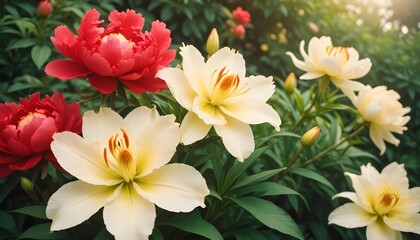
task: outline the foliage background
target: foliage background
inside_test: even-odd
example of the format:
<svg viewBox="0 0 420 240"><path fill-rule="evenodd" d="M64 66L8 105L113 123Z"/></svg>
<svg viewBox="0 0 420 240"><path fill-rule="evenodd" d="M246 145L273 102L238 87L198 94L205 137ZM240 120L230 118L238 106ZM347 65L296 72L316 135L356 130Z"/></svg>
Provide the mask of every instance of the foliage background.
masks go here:
<svg viewBox="0 0 420 240"><path fill-rule="evenodd" d="M146 18L145 28L155 19L163 20L171 30L173 47L177 49L182 43L191 44L203 50L209 32L213 28L218 29L221 39L221 46L228 46L237 49L244 55L247 65L248 74L271 75L276 77L279 90L287 73L296 71L300 75L285 52L290 51L297 53L300 40L307 42L312 36L330 35L334 44L355 47L363 58L368 56L373 62L373 68L362 81L373 86L385 85L401 94L402 105L411 107L408 131L398 137L402 143L397 147L388 144L385 155L378 157L378 151L370 142L366 132L352 143L356 145L344 155L342 149L331 152L307 168L312 172L320 174L328 181L323 183L318 177L306 178L296 174L289 174L282 179L282 183L300 194L288 194L282 197L265 197L280 206L295 220L306 239L364 239L364 229L350 231L334 226L327 226L327 216L338 204L337 200L331 202L331 196L338 192L351 190L350 181L343 176L344 171L359 172L359 165L370 162L380 170L393 160L406 165L411 186L420 186L419 148L420 140L420 102L418 98L420 91L420 50L419 17L420 7L415 0L400 0L392 6L384 9L373 1L353 0L268 0L262 1L240 0L150 0L146 1L120 0L84 1L80 0L54 1L54 8L50 17L43 22L36 14L37 0L2 0L0 6L0 102L16 101L37 91L43 94L51 94L55 91L61 91L68 101L75 101L90 94L87 83L82 79L65 82L46 76L43 69L47 62L60 56L49 41L55 27L61 24L77 29L80 19L89 8L98 8L103 19L112 10L134 9ZM32 225L45 222L41 216L27 217L10 211L22 207L26 199L25 192L15 190L19 180L1 179L0 204L1 208L0 225L0 236L19 236ZM342 116L331 114L319 121L322 131L316 148L323 149L330 145L346 128L348 114L344 112ZM284 166L284 162L277 160L290 157L285 149L296 147L290 136L263 155L265 159L246 171L251 174L263 169ZM240 5L251 14L252 20L244 38L234 38L226 27L227 13ZM256 232L244 232L242 226L233 224L235 217L229 215L225 221L215 218L212 223L228 238L245 239ZM281 117L295 113L283 103L287 97L281 91L271 102L279 112ZM312 82L298 81L298 87L305 102L313 86ZM276 235L267 228L253 223L267 239L287 239L286 235ZM132 99L143 104L156 104L157 100L147 93ZM95 226L96 239L106 239L108 233ZM299 136L309 129L313 121L294 132ZM94 102L82 105L84 111L98 105ZM244 212L240 222L254 221ZM233 205L220 206L226 210L236 213ZM169 224L161 227L172 234L176 234ZM182 159L189 149L183 149L176 158ZM264 137L264 129L257 127L253 129ZM290 127L294 121L284 121L282 127ZM309 158L317 153L311 150L304 154ZM406 239L416 239L412 234L405 234ZM170 104L161 107L162 111L170 109ZM75 228L87 234L87 228ZM190 235L177 234L187 239ZM173 65L180 62L179 55ZM203 150L202 158L209 154ZM227 161L224 169L233 162ZM393 12L393 16L388 16L389 11ZM221 183L214 182L215 188Z"/></svg>

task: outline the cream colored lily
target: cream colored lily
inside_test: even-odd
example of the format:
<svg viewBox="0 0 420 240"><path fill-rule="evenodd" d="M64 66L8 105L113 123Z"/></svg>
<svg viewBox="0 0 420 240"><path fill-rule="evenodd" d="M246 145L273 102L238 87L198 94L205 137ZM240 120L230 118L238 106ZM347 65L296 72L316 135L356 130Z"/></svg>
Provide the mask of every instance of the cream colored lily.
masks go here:
<svg viewBox="0 0 420 240"><path fill-rule="evenodd" d="M360 114L364 121L369 122L369 135L372 141L380 150L380 155L384 154L386 147L384 140L397 146L400 141L391 134L394 133L402 134L407 129L406 125L410 119L410 117L404 115L410 112L410 107L403 107L399 101L400 95L396 92L392 90L387 90L387 86L378 86L372 89L370 86L366 86L362 91L359 91L357 96L353 91L348 96Z"/></svg>
<svg viewBox="0 0 420 240"><path fill-rule="evenodd" d="M366 75L369 71L372 65L370 58L365 58L359 61L359 53L354 48L350 47L333 46L330 37L323 36L319 38L313 37L309 42L307 54L304 49L305 42L301 40L300 47L300 52L303 58L303 61L297 59L294 54L290 52L286 52L291 58L296 67L306 72L299 79L308 80L315 79L323 76L328 75L331 81L346 94L351 91L357 91L362 89L365 87L362 83L351 80L360 78Z"/></svg>
<svg viewBox="0 0 420 240"><path fill-rule="evenodd" d="M336 224L343 227L350 228L355 228L367 226L366 233L367 240L398 240L402 239L401 232L412 232L420 235L420 187L410 188L404 165L393 162L384 168L381 173L369 164L361 167L361 175L344 173L351 178L355 192L343 192L336 195L332 198L342 197L350 200L354 203L347 203L334 210L328 217L329 224Z"/></svg>
<svg viewBox="0 0 420 240"><path fill-rule="evenodd" d="M268 122L278 131L280 130L281 119L276 111L266 102L273 95L275 86L272 81L272 77L256 76L245 77L245 62L242 55L226 47L219 50L210 57L206 62L199 51L191 45L181 47L181 53L183 57L182 69L174 68L165 68L159 71L157 76L165 81L174 97L180 105L189 111L181 123L181 143L188 145L204 138L213 125L216 133L220 136L227 151L241 161L247 158L255 149L253 134L249 124L257 124Z"/></svg>
<svg viewBox="0 0 420 240"><path fill-rule="evenodd" d="M165 210L176 212L189 212L198 206L205 207L204 199L209 192L204 179L199 172L192 167L184 164L167 164L175 153L180 137L180 131L173 115L160 116L156 110L143 107L139 107L130 112L124 119L117 113L107 108L101 108L98 114L90 110L83 115L83 138L71 132L55 133L51 148L58 161L63 168L79 180L64 185L55 193L51 197L48 202L46 212L48 218L52 219L51 231L55 231L69 228L79 224L86 220L104 206L103 214L104 222L108 231L118 240L132 240L147 239L152 232L156 216L154 204Z"/></svg>

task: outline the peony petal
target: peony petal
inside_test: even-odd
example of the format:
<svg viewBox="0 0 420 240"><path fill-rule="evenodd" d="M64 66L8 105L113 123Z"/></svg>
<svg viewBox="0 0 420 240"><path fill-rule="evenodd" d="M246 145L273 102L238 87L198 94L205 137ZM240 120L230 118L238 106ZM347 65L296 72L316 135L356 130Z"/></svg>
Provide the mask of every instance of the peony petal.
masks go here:
<svg viewBox="0 0 420 240"><path fill-rule="evenodd" d="M89 51L86 51L81 53L83 57L82 59L87 68L91 70L93 72L101 76L110 76L112 73L112 69L110 63L100 54L96 52L93 53L93 54Z"/></svg>
<svg viewBox="0 0 420 240"><path fill-rule="evenodd" d="M148 174L154 170L168 163L176 152L176 149L180 141L180 130L178 125L175 121L175 115L167 115L158 118L152 123L147 126L139 135L136 144L137 151L134 155L139 156L137 160L137 172L140 173L140 177Z"/></svg>
<svg viewBox="0 0 420 240"><path fill-rule="evenodd" d="M135 137L140 136L141 132L151 124L157 119L159 118L159 114L156 108L150 108L146 107L142 106L144 107L138 107L132 110L124 119L124 120L129 126L131 130L131 135Z"/></svg>
<svg viewBox="0 0 420 240"><path fill-rule="evenodd" d="M399 215L386 215L383 217L383 221L391 228L395 230L406 232L412 232L418 234L420 234L420 214L416 213L412 213L412 215L405 216Z"/></svg>
<svg viewBox="0 0 420 240"><path fill-rule="evenodd" d="M188 145L193 143L204 138L207 134L212 126L213 125L208 125L203 122L196 114L192 112L188 112L184 118L182 122L180 127L181 135L181 143Z"/></svg>
<svg viewBox="0 0 420 240"><path fill-rule="evenodd" d="M377 220L368 225L366 231L366 236L367 240L402 240L402 237L400 232L393 229L389 227L381 220Z"/></svg>
<svg viewBox="0 0 420 240"><path fill-rule="evenodd" d="M97 142L101 143L101 146L107 146L109 138L119 132L121 128L125 128L127 126L122 117L116 112L109 108L100 108L98 114L91 110L84 113L82 130L84 139L88 142L92 142L93 143Z"/></svg>
<svg viewBox="0 0 420 240"><path fill-rule="evenodd" d="M346 92L351 91L361 91L366 89L366 86L360 82L351 80L338 78L334 77L330 77L330 78L335 85L339 88L346 94Z"/></svg>
<svg viewBox="0 0 420 240"><path fill-rule="evenodd" d="M229 118L227 123L224 125L215 125L215 129L217 134L221 137L224 145L229 153L235 157L241 162L249 156L253 152L255 148L255 144L252 131L249 125L235 119Z"/></svg>
<svg viewBox="0 0 420 240"><path fill-rule="evenodd" d="M103 213L104 222L108 231L115 236L115 240L147 240L149 235L151 235L153 229L156 216L154 204L146 200L137 194L137 192L126 184L121 190L120 195L113 201L105 205Z"/></svg>
<svg viewBox="0 0 420 240"><path fill-rule="evenodd" d="M165 68L157 72L156 77L163 79L167 84L172 94L179 104L187 110L191 110L193 100L196 94L190 86L188 81L182 70L177 68Z"/></svg>
<svg viewBox="0 0 420 240"><path fill-rule="evenodd" d="M61 132L53 135L54 140L51 144L51 148L58 162L64 169L77 178L91 184L100 185L107 185L109 186L117 184L122 181L120 176L115 173L108 168L102 155L103 150L99 148L99 145L86 142L83 138L76 134L71 132Z"/></svg>
<svg viewBox="0 0 420 240"><path fill-rule="evenodd" d="M45 68L45 73L48 75L58 78L62 80L68 80L81 77L84 77L91 73L91 71L83 66L73 61L69 60L57 59L59 60L54 60L48 63Z"/></svg>
<svg viewBox="0 0 420 240"><path fill-rule="evenodd" d="M377 215L367 212L356 204L354 203L347 203L337 208L331 212L328 218L328 224L335 224L343 227L350 228L355 228L367 226L377 219Z"/></svg>
<svg viewBox="0 0 420 240"><path fill-rule="evenodd" d="M51 227L51 231L55 231L69 228L77 225L86 220L95 213L108 202L117 196L119 191L114 187L101 186L91 185L81 181L74 181L66 184L53 194L47 203L46 214L48 218L53 220Z"/></svg>
<svg viewBox="0 0 420 240"><path fill-rule="evenodd" d="M106 77L94 74L88 77L89 84L90 83L92 86L93 87L101 92L101 93L108 94L112 93L116 88L118 83L117 79L114 77Z"/></svg>
<svg viewBox="0 0 420 240"><path fill-rule="evenodd" d="M220 107L224 113L245 123L250 124L258 124L267 122L273 126L277 130L275 131L280 131L281 120L278 114L271 106L266 103L261 102L253 100L249 101L244 100L244 101L232 104L221 106Z"/></svg>
<svg viewBox="0 0 420 240"><path fill-rule="evenodd" d="M174 212L189 212L198 206L205 207L204 199L209 193L205 180L200 173L194 168L188 165L182 164L168 164L156 170L150 174L142 178L135 188L138 192L141 195L161 208Z"/></svg>
<svg viewBox="0 0 420 240"><path fill-rule="evenodd" d="M370 59L368 58L366 58L359 61L358 61L351 65L345 66L345 76L349 79L357 79L362 77L366 75L370 70L372 66L372 63Z"/></svg>
<svg viewBox="0 0 420 240"><path fill-rule="evenodd" d="M36 152L41 152L46 151L50 149L50 145L52 141L52 137L54 133L58 131L57 126L56 120L51 117L46 117L48 118L43 119L41 126L38 127L33 134L31 138L31 148Z"/></svg>
<svg viewBox="0 0 420 240"><path fill-rule="evenodd" d="M26 157L23 157L20 159L10 163L8 166L11 170L16 170L21 171L33 168L34 167L42 160L43 155L41 154L34 154L34 155Z"/></svg>

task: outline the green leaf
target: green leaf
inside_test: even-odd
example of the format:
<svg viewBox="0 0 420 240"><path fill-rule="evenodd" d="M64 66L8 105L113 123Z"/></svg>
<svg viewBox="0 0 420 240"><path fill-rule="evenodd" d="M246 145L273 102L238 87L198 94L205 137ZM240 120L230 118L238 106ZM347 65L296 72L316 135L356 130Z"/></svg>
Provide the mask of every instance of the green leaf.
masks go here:
<svg viewBox="0 0 420 240"><path fill-rule="evenodd" d="M8 195L15 187L19 182L19 178L16 178L12 179L8 182L4 184L2 183L1 187L0 196L0 203L4 202L3 201Z"/></svg>
<svg viewBox="0 0 420 240"><path fill-rule="evenodd" d="M46 215L46 206L44 205L32 205L24 207L14 210L12 211L15 212L31 216L42 219L48 219Z"/></svg>
<svg viewBox="0 0 420 240"><path fill-rule="evenodd" d="M298 91L294 91L294 95L296 102L297 105L300 112L303 112L304 110L304 103L302 97Z"/></svg>
<svg viewBox="0 0 420 240"><path fill-rule="evenodd" d="M259 239L257 240L262 240L266 239L264 235L261 232L251 228L247 228L243 229L239 229L232 231L232 233L235 237L238 240L254 240Z"/></svg>
<svg viewBox="0 0 420 240"><path fill-rule="evenodd" d="M226 175L222 190L223 190L223 192L229 189L235 182L246 169L251 165L267 150L269 146L264 146L266 147L259 148L254 151L248 159L244 160L244 162L240 162L236 161L234 166L231 167Z"/></svg>
<svg viewBox="0 0 420 240"><path fill-rule="evenodd" d="M51 49L48 47L44 45L36 45L32 48L31 52L31 56L33 61L39 70L41 68L51 55Z"/></svg>
<svg viewBox="0 0 420 240"><path fill-rule="evenodd" d="M249 176L244 177L244 178L236 183L232 188L238 188L256 183L257 182L263 181L267 179L284 170L284 168L280 168L282 169L274 169L265 171Z"/></svg>
<svg viewBox="0 0 420 240"><path fill-rule="evenodd" d="M24 38L16 41L14 41L8 44L7 49L6 47L5 51L9 51L13 49L26 48L35 45L37 42L37 40L33 38Z"/></svg>
<svg viewBox="0 0 420 240"><path fill-rule="evenodd" d="M94 240L113 240L114 238L106 229L105 227L101 229L95 237Z"/></svg>
<svg viewBox="0 0 420 240"><path fill-rule="evenodd" d="M269 201L262 199L254 197L245 197L241 198L229 198L250 213L261 222L265 225L280 232L294 237L303 240L304 238L299 228L291 217L281 208Z"/></svg>
<svg viewBox="0 0 420 240"><path fill-rule="evenodd" d="M278 183L270 182L263 182L261 183L253 184L241 189L242 190L236 193L239 195L243 195L251 193L255 196L256 195L263 197L261 196L270 196L289 195L296 195L300 197L305 203L308 207L308 205L305 199L301 194L294 190Z"/></svg>
<svg viewBox="0 0 420 240"><path fill-rule="evenodd" d="M67 232L63 231L55 232L51 232L50 229L51 223L46 223L42 224L36 225L28 229L20 235L18 239L27 239L48 240L67 240L71 239L71 237Z"/></svg>
<svg viewBox="0 0 420 240"><path fill-rule="evenodd" d="M307 169L301 168L295 168L290 171L293 173L299 175L303 177L311 179L323 184L324 185L330 188L335 191L336 191L333 185L324 177L318 173Z"/></svg>
<svg viewBox="0 0 420 240"><path fill-rule="evenodd" d="M219 232L213 225L201 218L200 214L196 211L189 213L182 213L178 214L171 218L169 222L163 223L164 224L176 227L184 231L200 235L212 240L223 240L222 236Z"/></svg>
<svg viewBox="0 0 420 240"><path fill-rule="evenodd" d="M18 233L18 229L13 218L8 212L0 210L0 228L5 230L9 232L10 233L17 235Z"/></svg>

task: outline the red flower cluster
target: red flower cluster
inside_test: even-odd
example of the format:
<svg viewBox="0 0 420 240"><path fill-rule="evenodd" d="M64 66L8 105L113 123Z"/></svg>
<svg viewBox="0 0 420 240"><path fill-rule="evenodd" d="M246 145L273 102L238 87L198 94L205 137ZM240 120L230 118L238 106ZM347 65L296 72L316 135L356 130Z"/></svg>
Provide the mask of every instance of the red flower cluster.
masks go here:
<svg viewBox="0 0 420 240"><path fill-rule="evenodd" d="M41 0L38 4L37 8L37 12L39 16L45 18L49 16L52 10L52 6L50 2L47 0Z"/></svg>
<svg viewBox="0 0 420 240"><path fill-rule="evenodd" d="M97 10L91 9L84 16L78 30L78 35L74 35L66 26L60 26L55 29L55 36L51 38L54 45L59 52L72 60L61 59L50 62L45 68L45 72L49 75L65 80L88 76L88 80L93 87L106 94L113 92L119 81L134 93L148 92L156 92L167 87L164 81L155 77L157 71L170 64L176 55L176 50L168 50L171 43L170 32L164 23L157 21L152 22L150 32L141 33L145 20L140 13L130 10L124 12L112 11L108 18L110 22L105 28L101 27L103 20L99 20L100 15Z"/></svg>
<svg viewBox="0 0 420 240"><path fill-rule="evenodd" d="M50 149L50 144L53 140L52 137L55 132L70 131L80 134L81 130L82 118L79 106L75 103L68 105L60 93L54 93L50 98L47 94L43 100L40 99L40 94L39 92L32 95L29 99L20 98L21 104L11 103L0 103L0 177L4 177L18 170L26 170L34 167L44 158L52 162L57 168L61 169Z"/></svg>
<svg viewBox="0 0 420 240"><path fill-rule="evenodd" d="M234 18L237 23L244 26L244 27L248 25L251 21L251 16L249 12L245 10L242 9L242 7L238 7L234 10L233 10L232 14Z"/></svg>
<svg viewBox="0 0 420 240"><path fill-rule="evenodd" d="M232 11L233 20L232 17L226 23L226 24L229 28L231 33L236 37L238 38L242 38L245 34L245 28L251 21L251 16L249 12L242 9L244 8L241 7L237 7L236 9Z"/></svg>

